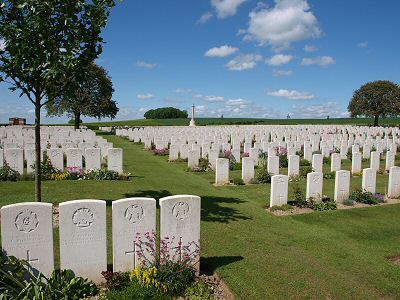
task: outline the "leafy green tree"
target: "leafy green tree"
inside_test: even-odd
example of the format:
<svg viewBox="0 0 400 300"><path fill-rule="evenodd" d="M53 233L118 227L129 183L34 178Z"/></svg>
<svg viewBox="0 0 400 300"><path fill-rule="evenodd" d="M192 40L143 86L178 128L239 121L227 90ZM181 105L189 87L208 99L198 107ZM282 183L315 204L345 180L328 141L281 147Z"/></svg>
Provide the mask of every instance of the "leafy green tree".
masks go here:
<svg viewBox="0 0 400 300"><path fill-rule="evenodd" d="M53 95L64 89L80 70L95 60L102 51L103 40L99 35L105 26L111 9L115 4L115 0L2 0L0 6L0 39L5 43L0 52L0 80L10 84L10 91L19 91L20 97L26 96L35 108L35 134L36 166L40 166L40 110L52 98L48 95ZM41 168L35 168L35 180L36 200L41 202Z"/></svg>
<svg viewBox="0 0 400 300"><path fill-rule="evenodd" d="M105 69L93 63L88 66L85 72L82 72L83 76L75 77L75 81L70 83L70 84L64 91L64 93L57 95L48 102L46 108L49 116L60 115L65 113L74 118L74 123L75 129L79 128L81 121L81 116L94 117L100 119L106 117L115 118L119 110L116 104L116 101L112 100L112 95L114 91L112 82Z"/></svg>
<svg viewBox="0 0 400 300"><path fill-rule="evenodd" d="M170 107L166 107L162 108L152 109L143 114L146 119L167 119L184 118L188 118L188 112L184 110L180 110L176 108Z"/></svg>
<svg viewBox="0 0 400 300"><path fill-rule="evenodd" d="M351 100L348 106L348 110L350 113L351 117L365 116L365 117L374 117L374 126L378 126L379 118L389 116L396 116L400 114L400 89L398 85L389 81L375 81L362 85L359 89L355 91Z"/></svg>

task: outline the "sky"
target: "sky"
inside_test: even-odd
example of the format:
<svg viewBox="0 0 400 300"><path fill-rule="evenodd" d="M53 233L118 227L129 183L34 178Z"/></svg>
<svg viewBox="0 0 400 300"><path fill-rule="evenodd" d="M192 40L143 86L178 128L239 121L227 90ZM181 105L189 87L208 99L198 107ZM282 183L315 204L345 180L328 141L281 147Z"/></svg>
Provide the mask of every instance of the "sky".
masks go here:
<svg viewBox="0 0 400 300"><path fill-rule="evenodd" d="M399 0L267 0L263 1L239 0L123 0L113 9L107 26L102 34L106 43L97 63L106 69L112 79L115 90L113 97L121 108L115 120L141 119L146 111L154 108L170 106L190 111L193 103L196 107L196 117L243 117L266 118L307 118L348 117L347 106L354 91L367 82L377 80L390 80L397 83L400 76L400 38ZM29 122L33 122L33 107L27 99L9 91L3 82L0 86L0 122L6 122L10 116L26 117ZM68 116L48 118L43 110L44 123L56 123L68 120ZM83 121L94 121L84 117Z"/></svg>

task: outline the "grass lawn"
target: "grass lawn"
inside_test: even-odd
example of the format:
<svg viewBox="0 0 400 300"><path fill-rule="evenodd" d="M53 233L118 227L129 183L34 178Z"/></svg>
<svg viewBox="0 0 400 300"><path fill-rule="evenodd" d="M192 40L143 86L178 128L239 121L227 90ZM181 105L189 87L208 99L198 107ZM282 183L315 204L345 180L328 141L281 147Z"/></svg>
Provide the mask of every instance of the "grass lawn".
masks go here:
<svg viewBox="0 0 400 300"><path fill-rule="evenodd" d="M244 124L251 125L249 124L260 125L308 125L310 124L315 125L319 124L326 125L362 125L373 126L373 119L369 118L359 118L355 119L349 118L314 119L267 119L245 118L195 118L196 125L204 126L205 125L233 125ZM102 122L88 123L82 124L88 126L91 128L98 128L98 126L188 126L190 119L142 119L138 120L130 120L120 121ZM400 122L400 118L383 118L379 120L379 125L399 126Z"/></svg>
<svg viewBox="0 0 400 300"><path fill-rule="evenodd" d="M267 213L262 207L268 204L270 185L233 186L215 187L211 184L214 180L214 174L187 173L185 163L168 163L166 157L155 157L141 146L115 136L106 136L115 146L124 148L124 170L134 175L133 181L109 182L82 181L44 182L43 200L55 203L76 199L99 199L112 200L126 197L147 196L158 198L178 194L194 194L202 197L202 262L212 269L216 270L240 299L400 299L400 267L387 260L388 256L400 255L400 204L338 211L319 212L303 215L280 217ZM0 182L0 205L34 200L34 182ZM324 193L333 196L334 179L324 181ZM388 176L378 176L378 192L384 192ZM108 233L110 238L111 228L111 208L108 206ZM361 187L361 178L352 178L352 187ZM343 167L349 169L349 162L343 162ZM109 251L109 263L112 258ZM305 182L300 184L305 187Z"/></svg>

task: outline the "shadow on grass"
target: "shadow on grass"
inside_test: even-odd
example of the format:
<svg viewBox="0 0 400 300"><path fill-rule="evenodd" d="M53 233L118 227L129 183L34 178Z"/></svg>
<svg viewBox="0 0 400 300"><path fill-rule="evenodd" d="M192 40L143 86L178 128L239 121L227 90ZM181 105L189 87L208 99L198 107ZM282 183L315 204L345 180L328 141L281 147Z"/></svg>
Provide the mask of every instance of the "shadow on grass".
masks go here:
<svg viewBox="0 0 400 300"><path fill-rule="evenodd" d="M202 203L201 221L211 222L230 223L228 222L243 220L247 220L252 219L244 215L237 209L231 206L236 205L246 202L237 198L220 197L210 196L201 196ZM228 204L227 206L223 206L220 204Z"/></svg>
<svg viewBox="0 0 400 300"><path fill-rule="evenodd" d="M228 222L243 220L247 220L252 219L244 215L236 208L232 207L232 205L236 205L246 202L237 198L220 197L210 196L200 196L202 201L201 202L201 221L211 222L230 223ZM164 197L172 196L173 194L166 190L157 191L155 190L142 190L129 193L125 193L124 196L126 198L139 197L144 197L153 198L157 200ZM159 207L159 201L157 201L157 207ZM226 204L228 205L221 205Z"/></svg>
<svg viewBox="0 0 400 300"><path fill-rule="evenodd" d="M243 260L243 256L217 256L213 257L201 257L200 263L201 267L201 270L205 273L209 275L213 274L217 269L223 266L225 266L235 262Z"/></svg>

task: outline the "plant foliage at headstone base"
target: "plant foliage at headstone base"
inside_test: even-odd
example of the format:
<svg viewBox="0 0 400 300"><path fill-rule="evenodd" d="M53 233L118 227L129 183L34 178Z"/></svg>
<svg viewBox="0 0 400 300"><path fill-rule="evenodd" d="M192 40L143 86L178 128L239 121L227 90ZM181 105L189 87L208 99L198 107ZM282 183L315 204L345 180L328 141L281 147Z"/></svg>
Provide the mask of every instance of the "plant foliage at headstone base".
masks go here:
<svg viewBox="0 0 400 300"><path fill-rule="evenodd" d="M19 260L11 256L6 258L0 256L0 299L5 300L56 300L60 299L69 300L76 300L90 296L94 296L98 293L98 289L94 283L81 277L75 277L71 270L53 271L52 275L48 278L40 273L37 277L32 275L28 270L30 266L25 260Z"/></svg>
<svg viewBox="0 0 400 300"><path fill-rule="evenodd" d="M10 168L10 167L5 161L3 167L0 167L0 181L17 181L17 180L20 176L20 174L16 171Z"/></svg>

